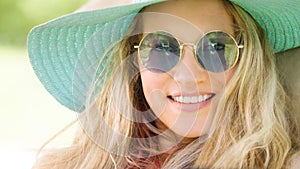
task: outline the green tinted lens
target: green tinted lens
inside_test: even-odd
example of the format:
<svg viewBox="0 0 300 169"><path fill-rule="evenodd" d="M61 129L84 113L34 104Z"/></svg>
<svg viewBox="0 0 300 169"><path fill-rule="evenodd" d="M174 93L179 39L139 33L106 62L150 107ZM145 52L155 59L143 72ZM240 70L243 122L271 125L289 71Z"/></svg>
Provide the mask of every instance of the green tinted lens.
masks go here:
<svg viewBox="0 0 300 169"><path fill-rule="evenodd" d="M142 40L139 47L139 55L140 59L145 67L150 70L156 72L166 72L170 70L178 63L180 56L180 49L178 41L172 35L165 32L157 32L153 33L150 33L145 36Z"/></svg>
<svg viewBox="0 0 300 169"><path fill-rule="evenodd" d="M202 67L211 72L222 72L227 70L234 66L238 57L238 47L236 41L229 34L219 31L221 32L210 32L203 37L199 42L196 49L197 53L196 55L199 63L200 63Z"/></svg>

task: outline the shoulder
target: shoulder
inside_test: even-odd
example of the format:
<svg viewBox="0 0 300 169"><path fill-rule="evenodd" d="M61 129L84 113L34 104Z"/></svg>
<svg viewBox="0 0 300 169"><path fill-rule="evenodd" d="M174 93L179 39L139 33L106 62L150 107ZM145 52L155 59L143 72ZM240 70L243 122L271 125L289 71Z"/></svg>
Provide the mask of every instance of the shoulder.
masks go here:
<svg viewBox="0 0 300 169"><path fill-rule="evenodd" d="M300 152L299 152L294 156L292 157L291 162L290 169L299 169L300 163Z"/></svg>

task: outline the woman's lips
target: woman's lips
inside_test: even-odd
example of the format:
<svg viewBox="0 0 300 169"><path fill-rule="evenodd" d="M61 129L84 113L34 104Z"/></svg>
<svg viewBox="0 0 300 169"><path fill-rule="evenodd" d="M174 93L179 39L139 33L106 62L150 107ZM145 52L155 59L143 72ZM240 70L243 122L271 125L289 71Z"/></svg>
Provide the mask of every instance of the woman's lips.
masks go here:
<svg viewBox="0 0 300 169"><path fill-rule="evenodd" d="M212 99L215 95L214 93L209 93L211 94L205 94L190 96L181 95L173 96L169 96L167 97L171 104L175 106L175 108L179 109L181 111L189 112L193 112L201 109L207 105Z"/></svg>

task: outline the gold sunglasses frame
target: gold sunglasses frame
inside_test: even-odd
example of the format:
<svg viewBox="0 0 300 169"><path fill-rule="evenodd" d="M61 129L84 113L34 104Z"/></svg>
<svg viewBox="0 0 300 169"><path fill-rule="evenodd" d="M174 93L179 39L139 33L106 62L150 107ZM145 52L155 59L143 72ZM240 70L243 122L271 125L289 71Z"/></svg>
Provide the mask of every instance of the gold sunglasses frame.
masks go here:
<svg viewBox="0 0 300 169"><path fill-rule="evenodd" d="M172 34L164 31L157 31L145 34L144 35L141 40L140 39L139 45L134 45L134 48L138 50L138 58L141 59L140 54L140 47L145 38L150 34L154 34L159 33L166 35L171 35L177 42L179 44L180 54L178 61L170 70L166 71L167 72L174 68L179 62L182 58L184 45L185 46L191 46L193 49L194 54L194 58L202 69L213 73L222 73L220 72L215 72L205 69L199 62L197 58L197 47L203 37L204 37L209 34L214 32L215 33L219 33L217 32L224 33L230 37L234 42L237 48L237 56L234 62L231 67L221 72L225 72L230 70L235 66L239 59L240 55L240 49L244 48L244 45L239 45L234 37L230 34L226 32L219 30L213 30L208 32L207 32L200 38L199 39L196 44L192 43L184 43L180 42L178 38ZM142 63L144 62L142 61L141 61Z"/></svg>

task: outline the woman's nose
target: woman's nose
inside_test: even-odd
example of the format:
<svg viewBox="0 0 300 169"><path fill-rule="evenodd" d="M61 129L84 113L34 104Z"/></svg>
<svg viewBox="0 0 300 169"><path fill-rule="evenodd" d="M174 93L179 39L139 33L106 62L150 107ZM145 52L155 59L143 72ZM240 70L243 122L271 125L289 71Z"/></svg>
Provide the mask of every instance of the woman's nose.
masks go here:
<svg viewBox="0 0 300 169"><path fill-rule="evenodd" d="M181 58L179 62L176 66L174 70L173 79L181 83L199 83L208 80L208 72L202 68L198 62L195 58L195 54L194 49L192 45L184 45L181 52Z"/></svg>

